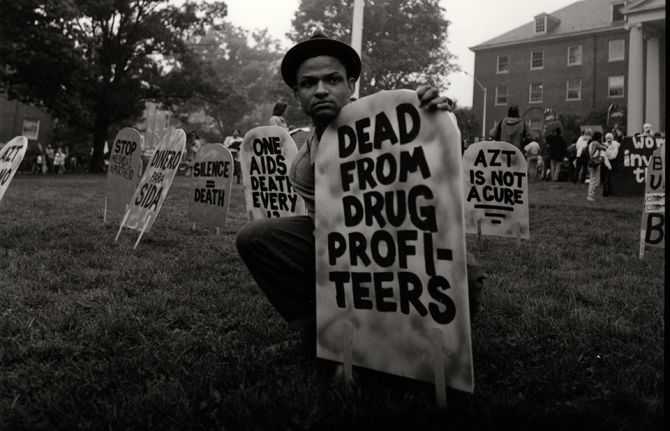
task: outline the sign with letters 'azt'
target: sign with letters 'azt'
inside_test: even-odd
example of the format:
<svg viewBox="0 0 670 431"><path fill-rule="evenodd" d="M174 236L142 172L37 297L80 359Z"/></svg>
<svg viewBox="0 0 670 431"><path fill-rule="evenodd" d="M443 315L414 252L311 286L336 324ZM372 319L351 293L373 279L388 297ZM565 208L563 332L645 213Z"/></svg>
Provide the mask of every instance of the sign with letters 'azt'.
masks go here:
<svg viewBox="0 0 670 431"><path fill-rule="evenodd" d="M0 201L1 201L24 157L28 144L27 138L23 136L17 136L4 145L0 150Z"/></svg>
<svg viewBox="0 0 670 431"><path fill-rule="evenodd" d="M297 153L297 146L285 129L277 126L261 126L248 131L244 137L240 153L240 159L243 179L247 212L250 220L306 214L303 200L293 189L288 176L288 170Z"/></svg>
<svg viewBox="0 0 670 431"><path fill-rule="evenodd" d="M317 296L317 357L344 362L343 326L347 321L354 327L351 364L429 382L436 381L434 365L438 362L443 365L447 385L465 391L473 391L473 380L464 234L460 133L452 113L428 112L419 107L416 91L396 90L365 97L343 108L324 133L319 144L315 168ZM437 328L441 333L441 349L435 356L430 336Z"/></svg>
<svg viewBox="0 0 670 431"><path fill-rule="evenodd" d="M141 176L142 167L141 154L141 134L134 128L127 127L118 132L111 149L106 185L107 207L108 211L121 215L125 213L127 205L136 189Z"/></svg>
<svg viewBox="0 0 670 431"><path fill-rule="evenodd" d="M197 153L193 165L192 185L188 209L188 216L191 221L217 227L225 227L230 200L234 166L231 152L220 143L204 145Z"/></svg>
<svg viewBox="0 0 670 431"><path fill-rule="evenodd" d="M123 226L133 229L148 232L153 224L159 212L171 185L182 157L186 140L185 132L181 129L172 129L165 134L155 151L130 202L128 215Z"/></svg>
<svg viewBox="0 0 670 431"><path fill-rule="evenodd" d="M665 146L661 145L652 155L647 166L645 191L641 227L641 238L644 242L641 246L664 248L665 224L665 189L664 168Z"/></svg>
<svg viewBox="0 0 670 431"><path fill-rule="evenodd" d="M463 160L466 232L495 236L529 238L528 182L526 161L520 150L510 143L493 141L486 141L471 144L463 155Z"/></svg>

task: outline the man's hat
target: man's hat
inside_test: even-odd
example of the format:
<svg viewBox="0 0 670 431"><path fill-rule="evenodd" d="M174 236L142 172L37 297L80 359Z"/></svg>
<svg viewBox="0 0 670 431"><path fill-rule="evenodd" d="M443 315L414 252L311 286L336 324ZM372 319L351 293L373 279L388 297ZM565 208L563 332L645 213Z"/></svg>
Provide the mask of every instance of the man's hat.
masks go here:
<svg viewBox="0 0 670 431"><path fill-rule="evenodd" d="M358 79L361 71L361 61L359 55L351 46L347 44L328 37L322 31L316 31L310 38L297 44L287 51L281 63L281 73L284 80L287 85L292 88L297 85L297 71L300 65L306 60L313 57L325 55L334 57L340 60L345 67L347 74L347 78L351 78Z"/></svg>

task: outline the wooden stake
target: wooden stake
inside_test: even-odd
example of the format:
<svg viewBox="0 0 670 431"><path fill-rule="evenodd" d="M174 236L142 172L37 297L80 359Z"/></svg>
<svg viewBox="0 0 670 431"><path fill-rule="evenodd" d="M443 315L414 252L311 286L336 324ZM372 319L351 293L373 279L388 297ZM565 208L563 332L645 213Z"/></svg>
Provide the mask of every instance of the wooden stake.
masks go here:
<svg viewBox="0 0 670 431"><path fill-rule="evenodd" d="M145 222L140 233L136 242L133 248L134 250L137 247L143 235L148 224L151 219L151 215L149 214L146 221Z"/></svg>
<svg viewBox="0 0 670 431"><path fill-rule="evenodd" d="M481 240L482 232L481 223L482 225L482 221L483 220L479 219L477 221L477 239L478 241Z"/></svg>
<svg viewBox="0 0 670 431"><path fill-rule="evenodd" d="M103 225L107 224L106 223L107 214L108 200L107 196L105 196L104 204L103 221Z"/></svg>
<svg viewBox="0 0 670 431"><path fill-rule="evenodd" d="M441 411L446 412L447 408L446 387L444 368L444 360L442 352L443 342L442 333L439 328L432 328L430 331L430 335L433 351L433 358L435 382L436 398L436 404Z"/></svg>
<svg viewBox="0 0 670 431"><path fill-rule="evenodd" d="M351 390L351 385L353 381L352 358L353 329L353 324L346 320L343 324L343 357L344 373L345 387L347 390Z"/></svg>
<svg viewBox="0 0 670 431"><path fill-rule="evenodd" d="M514 224L514 229L516 241L517 248L518 247L521 245L520 228L520 222L519 224L518 222Z"/></svg>
<svg viewBox="0 0 670 431"><path fill-rule="evenodd" d="M639 254L639 259L643 259L644 258L645 248L645 243L646 229L641 229L640 234Z"/></svg>
<svg viewBox="0 0 670 431"><path fill-rule="evenodd" d="M191 228L192 231L196 231L196 222L193 222Z"/></svg>
<svg viewBox="0 0 670 431"><path fill-rule="evenodd" d="M216 235L219 236L220 232L220 228L218 227L216 227Z"/></svg>
<svg viewBox="0 0 670 431"><path fill-rule="evenodd" d="M131 210L126 210L126 212L123 218L116 236L114 242L118 242L117 241L122 230L129 215L130 211Z"/></svg>

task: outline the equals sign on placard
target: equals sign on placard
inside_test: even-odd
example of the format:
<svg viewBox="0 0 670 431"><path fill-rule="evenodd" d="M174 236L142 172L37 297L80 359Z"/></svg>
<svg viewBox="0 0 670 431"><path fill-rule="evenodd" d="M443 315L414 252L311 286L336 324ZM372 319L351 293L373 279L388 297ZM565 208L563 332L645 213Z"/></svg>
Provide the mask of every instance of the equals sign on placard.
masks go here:
<svg viewBox="0 0 670 431"><path fill-rule="evenodd" d="M496 211L513 211L513 207L493 205L477 204L473 208L480 209ZM484 215L490 218L492 224L501 224L503 219L506 217L506 214L498 212L493 212L485 211Z"/></svg>
<svg viewBox="0 0 670 431"><path fill-rule="evenodd" d="M215 188L215 181L213 180L207 180L205 185L207 189L208 188Z"/></svg>

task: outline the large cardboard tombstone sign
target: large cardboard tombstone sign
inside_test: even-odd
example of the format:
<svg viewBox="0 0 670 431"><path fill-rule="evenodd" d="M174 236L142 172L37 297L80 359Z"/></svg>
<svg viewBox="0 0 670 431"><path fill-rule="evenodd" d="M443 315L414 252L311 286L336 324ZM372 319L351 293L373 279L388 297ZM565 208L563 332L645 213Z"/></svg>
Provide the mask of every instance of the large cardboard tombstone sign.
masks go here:
<svg viewBox="0 0 670 431"><path fill-rule="evenodd" d="M639 195L645 193L645 170L654 151L659 148L663 141L652 136L641 135L630 137L625 137L621 143L617 157L611 162L613 167L611 175L612 187L613 192L618 195Z"/></svg>
<svg viewBox="0 0 670 431"><path fill-rule="evenodd" d="M344 362L343 327L354 326L351 361L356 365L393 374L431 382L438 380L433 368L437 360L441 365L435 368L446 375L446 385L465 391L473 391L473 380L468 302L460 145L460 133L452 114L442 111L429 113L419 107L416 91L397 90L371 95L344 107L324 133L318 147L315 171L316 180L317 348L317 357ZM431 344L431 332L441 331L436 351Z"/></svg>
<svg viewBox="0 0 670 431"><path fill-rule="evenodd" d="M649 160L647 167L644 199L641 227L640 257L644 256L644 247L664 248L665 226L665 180L664 176L665 170L665 146L661 145L653 154Z"/></svg>
<svg viewBox="0 0 670 431"><path fill-rule="evenodd" d="M141 177L142 167L141 152L141 134L134 128L127 127L118 132L111 149L106 185L106 211L120 215L124 214L127 206L135 191Z"/></svg>
<svg viewBox="0 0 670 431"><path fill-rule="evenodd" d="M24 157L28 144L27 138L23 136L17 136L4 145L0 150L0 203L3 197L20 165Z"/></svg>
<svg viewBox="0 0 670 431"><path fill-rule="evenodd" d="M505 142L488 141L471 144L463 154L463 161L466 232L495 236L529 238L528 182L527 173L527 163L521 151L511 144Z"/></svg>
<svg viewBox="0 0 670 431"><path fill-rule="evenodd" d="M240 158L245 195L246 206L249 220L306 214L303 200L293 189L288 177L288 170L297 153L297 146L285 129L277 126L261 126L248 131L245 136L240 153Z"/></svg>
<svg viewBox="0 0 670 431"><path fill-rule="evenodd" d="M234 166L231 152L220 143L204 145L197 153L193 165L192 188L189 199L188 214L189 219L195 223L201 223L216 227L225 227L230 200Z"/></svg>
<svg viewBox="0 0 670 431"><path fill-rule="evenodd" d="M184 152L186 137L183 129L172 129L165 134L155 151L130 202L129 209L120 227L126 227L144 232L149 232L160 210L169 190Z"/></svg>

